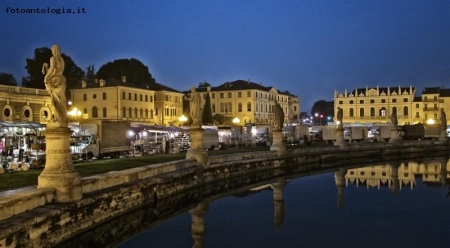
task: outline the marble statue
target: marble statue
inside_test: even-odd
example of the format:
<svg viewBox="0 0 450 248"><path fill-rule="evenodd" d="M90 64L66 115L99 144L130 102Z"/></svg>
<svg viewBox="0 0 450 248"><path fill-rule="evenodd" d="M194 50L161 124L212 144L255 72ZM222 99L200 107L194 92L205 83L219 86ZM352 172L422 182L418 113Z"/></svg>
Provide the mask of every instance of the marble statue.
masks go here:
<svg viewBox="0 0 450 248"><path fill-rule="evenodd" d="M446 114L443 107L442 109L441 107L440 111L441 113L440 120L441 130L447 130L447 121Z"/></svg>
<svg viewBox="0 0 450 248"><path fill-rule="evenodd" d="M44 80L46 91L50 94L51 98L52 106L52 121L57 122L64 123L68 123L66 100L66 80L63 73L65 67L65 63L61 55L60 49L58 45L54 45L51 47L52 55L53 55L50 59L50 66L46 63L43 64L42 73L45 74Z"/></svg>
<svg viewBox="0 0 450 248"><path fill-rule="evenodd" d="M343 109L339 107L338 106L337 113L337 121L339 122L338 127L339 128L341 128L342 130L343 126Z"/></svg>
<svg viewBox="0 0 450 248"><path fill-rule="evenodd" d="M190 115L192 119L192 125L201 125L201 98L200 94L196 91L195 87L192 86L191 88L191 92L189 96L189 97L184 96L186 100L189 100L190 104Z"/></svg>
<svg viewBox="0 0 450 248"><path fill-rule="evenodd" d="M285 115L283 110L279 103L275 102L274 109L274 122L275 130L282 130L283 128Z"/></svg>
<svg viewBox="0 0 450 248"><path fill-rule="evenodd" d="M398 121L396 112L394 111L391 115L391 121L394 128L397 128L398 126Z"/></svg>

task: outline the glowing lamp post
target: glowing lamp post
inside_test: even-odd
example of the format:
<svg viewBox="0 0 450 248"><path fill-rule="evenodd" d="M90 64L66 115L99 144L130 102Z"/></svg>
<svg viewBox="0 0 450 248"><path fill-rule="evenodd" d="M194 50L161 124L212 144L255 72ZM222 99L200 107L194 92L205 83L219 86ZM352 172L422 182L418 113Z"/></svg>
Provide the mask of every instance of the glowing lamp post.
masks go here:
<svg viewBox="0 0 450 248"><path fill-rule="evenodd" d="M231 121L236 125L240 123L240 119L237 117L236 117Z"/></svg>
<svg viewBox="0 0 450 248"><path fill-rule="evenodd" d="M79 110L76 107L74 108L70 111L67 113L70 118L71 119L76 121L81 115L81 111Z"/></svg>
<svg viewBox="0 0 450 248"><path fill-rule="evenodd" d="M183 115L179 117L179 121L182 122L182 126L184 126L184 124L187 120L187 117Z"/></svg>

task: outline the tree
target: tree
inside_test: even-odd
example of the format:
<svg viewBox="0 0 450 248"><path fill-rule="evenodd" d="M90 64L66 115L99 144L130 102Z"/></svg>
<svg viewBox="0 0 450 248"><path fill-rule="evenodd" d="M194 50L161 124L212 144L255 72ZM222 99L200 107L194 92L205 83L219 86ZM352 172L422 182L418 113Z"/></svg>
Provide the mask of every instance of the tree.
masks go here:
<svg viewBox="0 0 450 248"><path fill-rule="evenodd" d="M327 117L333 117L334 115L334 102L332 101L328 102L324 100L320 100L316 102L315 102L311 110L311 114L314 119L316 123L318 123L322 122L322 124L326 124L327 120ZM318 115L322 115L322 119L320 116L316 117L315 114L317 113Z"/></svg>
<svg viewBox="0 0 450 248"><path fill-rule="evenodd" d="M150 73L148 67L146 66L140 61L136 59L132 58L133 59L120 59L109 62L102 66L101 66L96 75L98 79L104 79L113 78L121 80L122 76L126 77L127 82L139 85L155 83L155 80Z"/></svg>
<svg viewBox="0 0 450 248"><path fill-rule="evenodd" d="M232 117L226 117L225 115L219 114L215 114L213 117L214 123L217 125L224 125L231 126L233 124L232 121Z"/></svg>
<svg viewBox="0 0 450 248"><path fill-rule="evenodd" d="M3 85L17 86L17 83L13 75L8 73L0 73L0 84Z"/></svg>
<svg viewBox="0 0 450 248"><path fill-rule="evenodd" d="M209 90L206 95L205 103L202 114L202 123L205 125L210 125L214 124L213 116L212 115L211 102L209 92Z"/></svg>
<svg viewBox="0 0 450 248"><path fill-rule="evenodd" d="M49 63L52 56L51 48L44 47L35 49L34 54L34 59L27 58L26 61L27 65L24 67L27 69L28 75L26 78L22 78L22 86L24 87L44 89L45 88L44 81L44 76L45 76L42 72L42 67L44 63ZM68 56L63 53L62 54L65 64L65 68L63 74L66 79L67 89L71 89L75 87L79 81L81 81L84 77L84 73L82 69L78 67L72 59Z"/></svg>

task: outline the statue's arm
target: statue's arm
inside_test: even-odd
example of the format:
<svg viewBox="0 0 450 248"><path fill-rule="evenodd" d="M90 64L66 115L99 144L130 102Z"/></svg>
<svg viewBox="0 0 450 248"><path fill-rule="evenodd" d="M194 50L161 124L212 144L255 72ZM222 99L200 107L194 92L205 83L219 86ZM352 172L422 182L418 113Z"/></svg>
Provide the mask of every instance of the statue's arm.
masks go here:
<svg viewBox="0 0 450 248"><path fill-rule="evenodd" d="M53 57L51 57L50 60L50 68L48 68L47 73L44 79L44 82L47 82L49 77L52 77L54 74L56 70L54 63L55 64L54 60L56 59Z"/></svg>

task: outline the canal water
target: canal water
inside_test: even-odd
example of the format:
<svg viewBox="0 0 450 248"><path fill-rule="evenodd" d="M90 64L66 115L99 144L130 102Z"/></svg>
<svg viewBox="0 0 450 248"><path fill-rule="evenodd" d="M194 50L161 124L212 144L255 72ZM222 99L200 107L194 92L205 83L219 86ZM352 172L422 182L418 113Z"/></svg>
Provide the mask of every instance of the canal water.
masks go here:
<svg viewBox="0 0 450 248"><path fill-rule="evenodd" d="M450 247L450 198L447 174L448 161L437 160L425 162L406 162L348 168L344 168L334 171L288 179L279 178L271 182L212 199L205 199L192 205L179 205L176 201L172 207L184 209L178 212L173 211L166 216L157 218L148 213L143 213L148 224L144 227L126 235L119 243L102 245L124 248L133 247L203 247L207 248L266 247ZM134 222L131 214L127 221Z"/></svg>

